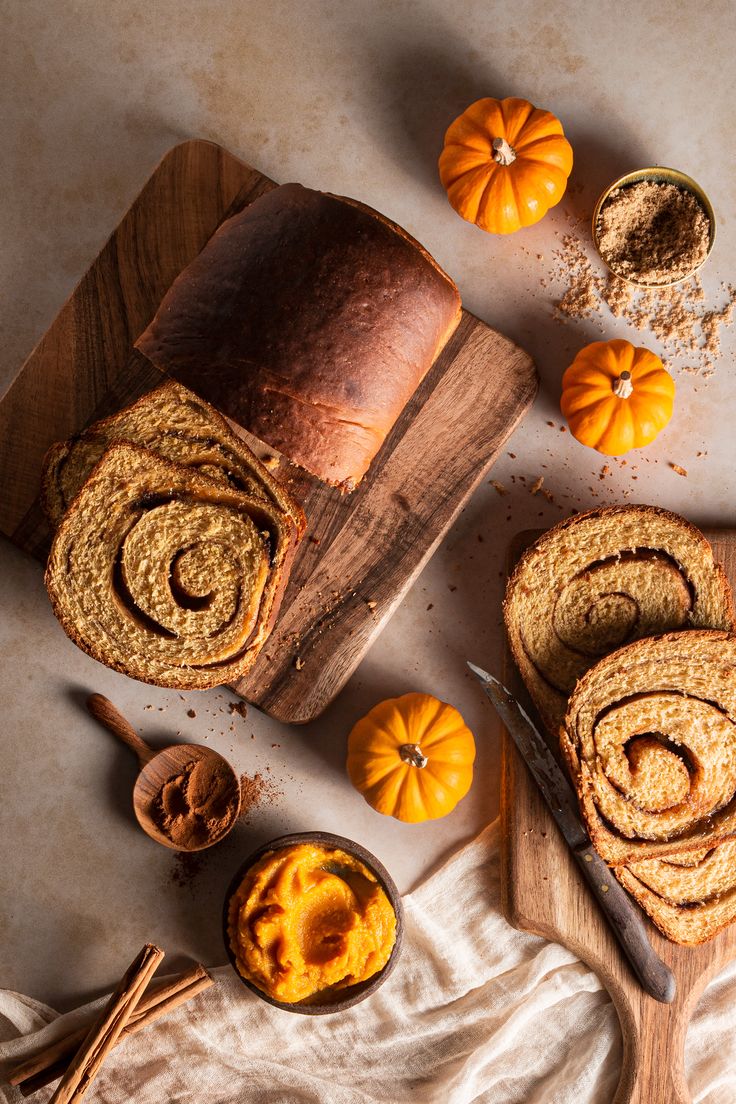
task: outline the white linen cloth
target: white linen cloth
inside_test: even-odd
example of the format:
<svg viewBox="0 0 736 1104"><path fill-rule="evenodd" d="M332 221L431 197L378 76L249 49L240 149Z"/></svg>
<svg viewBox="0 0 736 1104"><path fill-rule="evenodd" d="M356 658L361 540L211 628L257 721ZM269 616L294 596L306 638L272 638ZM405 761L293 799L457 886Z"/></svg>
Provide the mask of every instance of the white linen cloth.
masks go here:
<svg viewBox="0 0 736 1104"><path fill-rule="evenodd" d="M341 1014L309 1018L272 1008L244 988L229 967L215 969L216 985L175 1012L126 1041L110 1055L85 1100L110 1104L133 1100L137 1104L370 1104L607 1104L614 1094L622 1058L616 1012L596 976L562 947L514 930L505 922L500 909L498 826L494 823L404 899L406 928L403 954L392 976L371 998ZM736 1099L736 963L713 983L697 1011L685 1048L689 1081L695 1104L733 1104ZM53 1010L9 990L0 993L0 1061L22 1057L71 1029L100 1002L57 1019ZM15 1104L23 1099L17 1090L1 1086L0 1100ZM30 1099L46 1104L53 1090L46 1088Z"/></svg>

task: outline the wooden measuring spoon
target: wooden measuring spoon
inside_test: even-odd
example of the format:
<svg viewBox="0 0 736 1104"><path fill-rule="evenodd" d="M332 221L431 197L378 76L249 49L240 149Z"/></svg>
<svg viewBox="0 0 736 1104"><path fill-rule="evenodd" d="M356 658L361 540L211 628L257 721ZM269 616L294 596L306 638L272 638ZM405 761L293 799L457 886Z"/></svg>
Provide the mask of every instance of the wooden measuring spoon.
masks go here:
<svg viewBox="0 0 736 1104"><path fill-rule="evenodd" d="M133 805L136 818L145 832L158 843L176 851L200 851L215 844L229 832L239 816L241 796L239 780L230 764L215 750L196 744L174 744L160 751L150 748L112 703L101 694L93 694L87 700L87 707L92 716L134 752L141 768L133 792ZM209 785L207 792L207 807L211 814L209 819L193 810L188 804L181 787L166 785L183 774L189 774L193 780L196 771L200 792ZM155 807L162 805L176 819L186 817L195 830L191 840L182 839L178 834L176 841L165 834L154 815ZM226 811L227 815L215 815Z"/></svg>

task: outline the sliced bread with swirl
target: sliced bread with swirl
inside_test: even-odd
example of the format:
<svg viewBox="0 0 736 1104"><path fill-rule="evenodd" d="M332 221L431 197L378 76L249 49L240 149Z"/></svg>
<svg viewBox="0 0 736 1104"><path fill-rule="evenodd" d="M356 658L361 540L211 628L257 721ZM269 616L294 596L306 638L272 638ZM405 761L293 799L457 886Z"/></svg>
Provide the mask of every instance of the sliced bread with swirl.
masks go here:
<svg viewBox="0 0 736 1104"><path fill-rule="evenodd" d="M640 639L602 658L578 681L568 704L562 742L591 840L599 854L613 866L709 848L736 835L736 635L714 630L691 630Z"/></svg>
<svg viewBox="0 0 736 1104"><path fill-rule="evenodd" d="M52 543L45 580L55 614L68 636L91 657L138 680L176 689L204 689L239 679L251 668L274 623L299 535L294 520L275 504L226 485L130 443L113 443L104 453L63 516Z"/></svg>
<svg viewBox="0 0 736 1104"><path fill-rule="evenodd" d="M729 583L703 535L685 519L654 507L626 506L599 509L570 518L542 536L523 556L508 583L504 611L511 649L528 690L555 742L559 741L594 844L614 868L615 874L667 937L681 943L703 942L736 918L736 870L733 866L734 847L727 821L721 824L721 838L696 851L698 826L664 828L657 839L638 840L624 833L636 831L631 818L639 814L662 829L665 814L683 798L687 807L696 764L678 744L678 732L667 735L667 718L681 702L668 700L660 715L649 688L639 687L648 714L634 701L625 704L629 712L643 710L630 730L623 726L617 743L608 730L626 718L614 708L600 719L600 739L608 741L600 753L590 754L592 736L580 741L565 730L564 720L570 694L611 650L621 657L649 654L648 635L673 628L689 629L673 637L689 637L698 626L734 629L734 605ZM698 642L684 644L696 666ZM596 807L596 791L601 791L604 810ZM669 656L660 657L666 671Z"/></svg>
<svg viewBox="0 0 736 1104"><path fill-rule="evenodd" d="M710 544L695 526L675 514L653 506L632 505L601 508L570 517L543 534L522 556L508 581L504 603L504 616L511 652L526 686L548 730L557 740L569 697L577 681L599 658L636 639L673 630L691 628L735 629L736 623L732 591L721 565L715 562Z"/></svg>
<svg viewBox="0 0 736 1104"><path fill-rule="evenodd" d="M614 870L622 884L648 914L667 938L680 944L693 945L705 942L736 920L736 839L730 839L713 847L634 862Z"/></svg>
<svg viewBox="0 0 736 1104"><path fill-rule="evenodd" d="M115 441L124 441L147 448L164 458L181 464L220 483L270 503L290 517L301 534L307 525L301 507L240 438L231 430L223 416L197 395L173 380L167 380L131 405L111 416L95 423L76 437L52 446L44 460L41 501L52 528L56 528L66 510L108 447Z"/></svg>

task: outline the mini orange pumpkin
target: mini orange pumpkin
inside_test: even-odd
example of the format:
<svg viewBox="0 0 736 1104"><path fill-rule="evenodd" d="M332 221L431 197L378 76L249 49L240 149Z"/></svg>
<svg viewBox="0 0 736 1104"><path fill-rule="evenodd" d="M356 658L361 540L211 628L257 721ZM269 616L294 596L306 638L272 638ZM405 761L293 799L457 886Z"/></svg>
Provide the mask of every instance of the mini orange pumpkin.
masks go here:
<svg viewBox="0 0 736 1104"><path fill-rule="evenodd" d="M593 342L581 350L563 375L561 409L576 440L607 455L617 456L650 443L669 422L673 411L675 384L657 356L644 348L636 347L624 340L617 339L604 342Z"/></svg>
<svg viewBox="0 0 736 1104"><path fill-rule="evenodd" d="M507 234L537 222L563 197L573 162L572 148L564 135L561 123L551 112L538 109L526 100L512 97L501 100L490 98L481 99L469 106L448 128L439 162L440 178L453 208L465 219L492 233Z"/></svg>
<svg viewBox="0 0 736 1104"><path fill-rule="evenodd" d="M457 709L427 694L410 693L400 697L383 701L377 705L353 727L348 740L347 772L352 783L375 810L403 821L415 823L447 815L467 793L472 783L475 748L474 738Z"/></svg>

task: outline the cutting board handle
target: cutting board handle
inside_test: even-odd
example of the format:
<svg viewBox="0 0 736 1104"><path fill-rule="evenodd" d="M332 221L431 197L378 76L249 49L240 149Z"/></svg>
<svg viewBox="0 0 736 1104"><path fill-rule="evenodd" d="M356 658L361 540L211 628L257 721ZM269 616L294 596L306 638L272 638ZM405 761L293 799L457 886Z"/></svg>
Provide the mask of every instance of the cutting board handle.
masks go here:
<svg viewBox="0 0 736 1104"><path fill-rule="evenodd" d="M625 990L613 983L608 985L620 1018L624 1046L622 1075L613 1104L693 1104L684 1071L684 1044L692 1013L708 979L703 976L690 989L684 984L670 1005L658 1002L637 989L629 988Z"/></svg>

